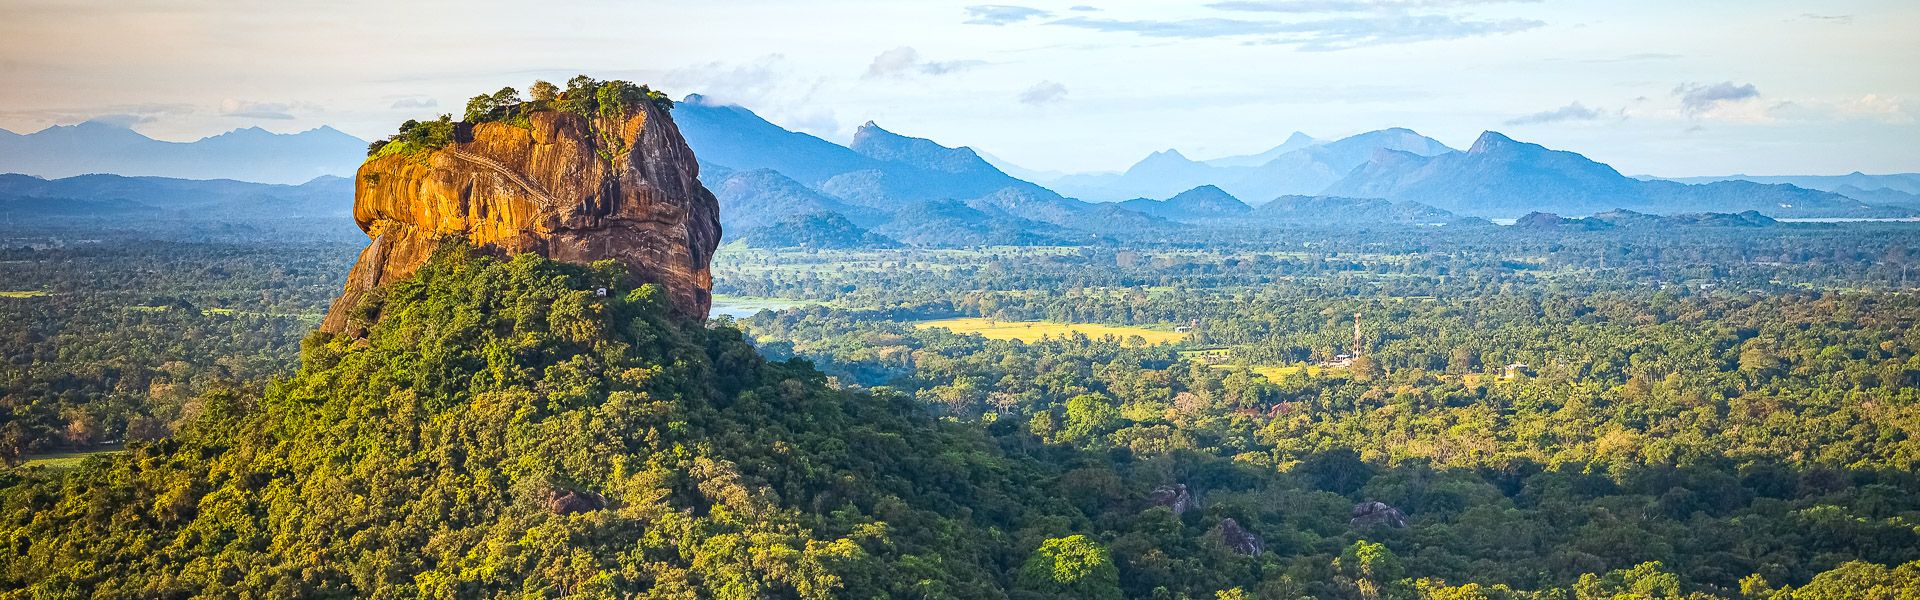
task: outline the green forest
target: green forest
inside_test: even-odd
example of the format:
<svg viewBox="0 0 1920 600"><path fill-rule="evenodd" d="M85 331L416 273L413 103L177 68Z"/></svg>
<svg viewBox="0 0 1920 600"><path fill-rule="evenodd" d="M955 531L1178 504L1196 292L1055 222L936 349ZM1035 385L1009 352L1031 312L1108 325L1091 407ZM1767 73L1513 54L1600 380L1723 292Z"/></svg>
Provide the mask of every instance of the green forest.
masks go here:
<svg viewBox="0 0 1920 600"><path fill-rule="evenodd" d="M1399 228L1287 230L1264 239L1132 240L1078 247L778 251L728 246L715 262L716 293L804 301L805 306L703 323L672 317L655 289L622 284L619 267L494 257L448 243L417 276L377 293L355 311L371 327L364 341L311 332L361 241L351 234L268 223L223 233L47 226L8 231L0 269L16 289L0 300L7 351L0 451L14 467L0 472L0 597L179 597L1190 598L1907 598L1920 589L1920 364L1913 329L1920 303L1904 282L1910 225L1804 225L1765 232L1703 228L1666 236ZM913 324L960 316L1183 329L1178 345L1082 336L1003 342ZM67 464L41 458L92 452Z"/></svg>

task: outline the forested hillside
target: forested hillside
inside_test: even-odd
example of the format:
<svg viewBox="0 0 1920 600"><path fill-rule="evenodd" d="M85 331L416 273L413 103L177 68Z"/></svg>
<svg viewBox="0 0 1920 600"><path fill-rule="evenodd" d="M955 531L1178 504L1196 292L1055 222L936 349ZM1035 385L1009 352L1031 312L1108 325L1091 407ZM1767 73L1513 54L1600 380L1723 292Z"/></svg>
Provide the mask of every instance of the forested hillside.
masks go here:
<svg viewBox="0 0 1920 600"><path fill-rule="evenodd" d="M761 597L981 596L1013 585L1007 574L1051 531L1084 521L1029 482L1045 481L1033 463L1005 456L975 432L918 415L905 396L835 393L806 364L764 362L733 331L670 318L657 289L615 289L605 298L593 291L623 278L616 264L577 268L524 255L510 262L481 258L455 245L373 303L385 315L362 342L318 332L306 340L299 374L263 389L222 389L202 396L198 413L177 436L93 463L64 477L10 472L3 495L6 538L0 554L6 587L34 596L162 597L187 595L475 597L508 593L609 596L644 590L662 596Z"/></svg>

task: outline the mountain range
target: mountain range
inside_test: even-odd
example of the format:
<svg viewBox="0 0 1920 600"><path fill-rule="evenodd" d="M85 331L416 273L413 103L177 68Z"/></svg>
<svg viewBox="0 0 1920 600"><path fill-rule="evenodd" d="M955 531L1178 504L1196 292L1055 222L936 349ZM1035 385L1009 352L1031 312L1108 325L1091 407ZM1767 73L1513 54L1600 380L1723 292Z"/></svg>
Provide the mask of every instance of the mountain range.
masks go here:
<svg viewBox="0 0 1920 600"><path fill-rule="evenodd" d="M1006 174L968 147L946 147L930 140L897 134L870 122L860 126L847 147L779 127L744 108L693 95L678 104L674 116L683 135L700 158L722 206L722 226L742 232L795 216L826 212L842 214L850 222L901 242L925 245L1018 244L1061 243L1099 234L1165 226L1168 222L1111 206L1067 198L1045 187Z"/></svg>
<svg viewBox="0 0 1920 600"><path fill-rule="evenodd" d="M693 96L676 111L690 145L721 176L709 175L723 206L723 223L741 222L755 228L791 216L827 212L841 214L854 224L907 244L1049 244L1190 227L1373 224L1442 224L1477 218L1508 218L1539 211L1579 215L1621 209L1659 214L1756 212L1776 217L1890 217L1917 214L1897 197L1873 204L1843 194L1782 184L1736 181L1690 183L1632 178L1575 152L1553 150L1488 131L1463 152L1407 129L1386 129L1324 142L1296 132L1284 143L1259 154L1195 161L1176 150L1157 151L1123 173L1061 176L1037 183L1015 177L977 151L895 133L871 122L859 127L846 147L776 126L746 109Z"/></svg>
<svg viewBox="0 0 1920 600"><path fill-rule="evenodd" d="M1233 195L1260 203L1282 195L1317 194L1368 160L1377 150L1388 149L1428 156L1452 151L1446 145L1408 129L1394 128L1360 134L1324 143L1297 132L1281 145L1260 154L1195 162L1174 149L1153 153L1122 173L1069 175L1042 183L1065 194L1091 200L1116 201L1136 197L1164 197L1203 185L1213 185Z"/></svg>
<svg viewBox="0 0 1920 600"><path fill-rule="evenodd" d="M111 175L85 175L56 179L17 174L0 174L0 214L11 218L93 216L125 221L161 218L184 221L219 221L316 218L344 225L351 222L354 187L350 179L322 175L299 185L258 183L228 180L202 180Z"/></svg>
<svg viewBox="0 0 1920 600"><path fill-rule="evenodd" d="M1173 149L1155 152L1121 173L1064 174L1025 170L973 150L897 133L870 121L857 129L847 145L779 127L746 108L693 94L673 109L678 127L701 161L702 177L720 200L720 215L727 240L740 240L750 232L782 239L882 240L915 245L1037 244L1079 243L1106 237L1175 232L1184 228L1456 223L1475 218L1510 218L1534 212L1581 215L1620 209L1656 214L1757 212L1770 217L1899 217L1920 214L1920 174L1768 177L1736 176L1671 180L1628 176L1575 152L1547 148L1488 131L1464 152L1410 130L1396 127L1326 141L1298 132L1262 153L1194 160ZM0 169L57 178L82 173L154 174L177 178L299 183L324 175L353 173L364 159L365 142L327 127L283 136L252 127L187 143L158 141L117 125L90 122L23 135L0 132ZM116 191L89 179L56 179L67 196L86 202L123 201L120 210L154 205L215 206L166 196L179 188L234 203L233 182L194 184L128 179ZM352 186L341 180L312 187L343 195L330 201L302 195L314 207L343 206ZM826 228L814 237L770 234L776 225ZM72 205L72 210L106 210L107 205ZM140 186L153 187L160 200L136 192ZM252 196L280 197L288 192L268 189ZM8 211L35 204L15 201Z"/></svg>
<svg viewBox="0 0 1920 600"><path fill-rule="evenodd" d="M55 178L89 174L109 174L195 179L229 179L265 183L299 184L322 176L351 177L366 155L368 142L326 126L293 134L275 134L255 126L187 142L156 140L123 126L91 120L80 124L54 126L26 135L0 130L0 171Z"/></svg>
<svg viewBox="0 0 1920 600"><path fill-rule="evenodd" d="M1892 206L1920 209L1920 173L1903 173L1872 175L1856 171L1847 175L1831 176L1763 176L1739 175L1704 177L1672 178L1667 180L1684 183L1699 184L1732 181L1743 181L1766 184L1787 185L1839 194L1873 205ZM1650 176L1642 179L1657 179Z"/></svg>
<svg viewBox="0 0 1920 600"><path fill-rule="evenodd" d="M1611 167L1573 152L1555 150L1514 140L1496 132L1484 132L1466 152L1450 152L1429 156L1385 149L1324 191L1330 195L1412 201L1471 216L1501 217L1535 211L1590 214L1617 208L1659 213L1760 211L1770 215L1803 217L1826 216L1868 217L1912 214L1904 209L1878 208L1842 195L1786 185L1736 181L1690 184L1661 180L1647 181L1624 176Z"/></svg>
<svg viewBox="0 0 1920 600"><path fill-rule="evenodd" d="M1513 227L1520 229L1543 230L1577 229L1588 230L1602 230L1618 228L1664 229L1668 228L1701 226L1712 227L1772 227L1780 222L1755 211L1747 211L1735 214L1719 213L1696 213L1665 216L1648 214L1627 210L1612 210L1581 218L1568 218L1550 213L1538 212L1530 213L1517 219Z"/></svg>

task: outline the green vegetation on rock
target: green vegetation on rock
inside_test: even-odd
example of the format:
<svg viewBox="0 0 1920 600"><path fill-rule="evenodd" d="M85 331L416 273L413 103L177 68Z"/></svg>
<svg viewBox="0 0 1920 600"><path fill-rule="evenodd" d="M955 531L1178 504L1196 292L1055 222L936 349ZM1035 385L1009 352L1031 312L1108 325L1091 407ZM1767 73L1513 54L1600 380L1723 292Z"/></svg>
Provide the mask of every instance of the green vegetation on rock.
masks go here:
<svg viewBox="0 0 1920 600"><path fill-rule="evenodd" d="M629 107L645 101L664 111L672 110L674 103L670 97L647 86L621 80L598 81L583 74L570 79L564 92L547 81L536 81L529 89L532 100L525 100L515 88L505 87L493 93L473 96L465 106L462 120L454 121L451 115L443 114L437 120L423 121L409 120L403 123L397 133L387 139L370 143L368 151L368 160L393 155L408 155L437 149L459 141L462 129L486 122L502 122L522 127L528 127L527 115L544 110L560 110L588 117L621 117Z"/></svg>

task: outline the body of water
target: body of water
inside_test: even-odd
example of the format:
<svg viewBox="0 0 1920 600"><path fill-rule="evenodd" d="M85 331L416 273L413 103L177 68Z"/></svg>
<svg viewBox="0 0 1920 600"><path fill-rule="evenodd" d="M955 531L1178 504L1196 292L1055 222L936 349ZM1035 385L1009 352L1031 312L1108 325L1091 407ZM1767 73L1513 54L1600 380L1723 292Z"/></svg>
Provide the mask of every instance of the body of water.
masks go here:
<svg viewBox="0 0 1920 600"><path fill-rule="evenodd" d="M1887 223L1905 223L1920 222L1920 217L1886 218L1856 218L1834 217L1832 218L1781 218L1776 220L1783 222L1804 223L1841 223L1864 222Z"/></svg>
<svg viewBox="0 0 1920 600"><path fill-rule="evenodd" d="M1778 218L1777 221L1791 223L1855 223L1859 222L1876 223L1920 223L1920 217L1880 218L1836 217L1827 217L1825 218ZM1506 226L1514 225L1518 218L1494 218L1488 220L1497 225Z"/></svg>
<svg viewBox="0 0 1920 600"><path fill-rule="evenodd" d="M737 319L750 317L763 310L772 310L776 311L803 305L808 302L775 298L759 298L716 296L713 300L708 317L730 316Z"/></svg>

